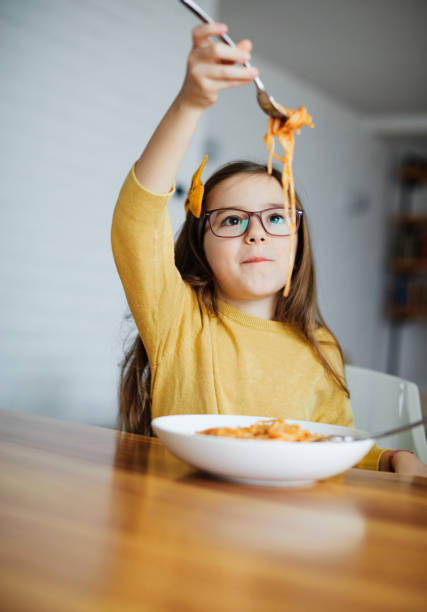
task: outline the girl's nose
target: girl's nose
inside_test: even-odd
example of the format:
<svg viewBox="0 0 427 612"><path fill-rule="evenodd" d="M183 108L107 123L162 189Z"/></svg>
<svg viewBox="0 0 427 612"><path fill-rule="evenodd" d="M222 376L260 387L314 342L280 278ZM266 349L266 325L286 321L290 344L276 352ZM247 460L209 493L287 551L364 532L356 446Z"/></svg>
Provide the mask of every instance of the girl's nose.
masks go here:
<svg viewBox="0 0 427 612"><path fill-rule="evenodd" d="M261 242L265 241L267 236L259 218L254 215L250 218L248 227L245 236L244 234L244 239L248 242Z"/></svg>

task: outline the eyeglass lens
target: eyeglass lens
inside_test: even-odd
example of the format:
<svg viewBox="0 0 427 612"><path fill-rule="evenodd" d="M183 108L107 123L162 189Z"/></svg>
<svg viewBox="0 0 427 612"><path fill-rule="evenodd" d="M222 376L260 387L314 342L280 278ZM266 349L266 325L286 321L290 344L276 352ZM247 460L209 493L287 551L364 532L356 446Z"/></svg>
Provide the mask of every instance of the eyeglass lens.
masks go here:
<svg viewBox="0 0 427 612"><path fill-rule="evenodd" d="M239 236L245 233L249 222L249 215L243 211L231 209L217 210L211 215L210 219L212 228L215 234L222 237L234 237ZM268 210L261 213L262 222L265 230L271 234L281 236L288 236L290 232L282 207ZM299 219L297 214L297 228Z"/></svg>

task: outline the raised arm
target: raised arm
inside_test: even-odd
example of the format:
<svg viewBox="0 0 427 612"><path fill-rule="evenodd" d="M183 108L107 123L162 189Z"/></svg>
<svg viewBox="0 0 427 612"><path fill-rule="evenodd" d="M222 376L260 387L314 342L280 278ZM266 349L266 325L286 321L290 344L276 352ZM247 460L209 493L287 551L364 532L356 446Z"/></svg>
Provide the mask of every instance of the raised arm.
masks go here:
<svg viewBox="0 0 427 612"><path fill-rule="evenodd" d="M193 29L193 46L188 58L186 75L180 91L155 131L135 166L135 176L132 169L123 185L114 211L111 235L114 258L132 314L150 359L150 363L156 363L160 357L165 338L169 337L169 329L176 326L177 308L170 308L173 303L184 312L188 299L192 300L191 290L184 282L175 266L173 234L167 209L167 203L172 193L172 186L197 124L205 109L215 102L221 89L247 84L256 76L246 67L234 65L244 61L251 46L250 41L243 41L234 49L223 43L215 43L209 38L225 31L220 23L199 26Z"/></svg>
<svg viewBox="0 0 427 612"><path fill-rule="evenodd" d="M155 193L167 193L173 184L199 120L205 109L214 104L221 89L245 85L255 77L257 72L241 66L234 66L236 62L248 61L252 42L245 40L241 41L234 49L221 42L214 42L209 38L225 32L227 28L226 24L216 23L197 26L192 30L193 46L188 58L186 75L180 91L155 131L135 166L135 173L138 180L146 189Z"/></svg>

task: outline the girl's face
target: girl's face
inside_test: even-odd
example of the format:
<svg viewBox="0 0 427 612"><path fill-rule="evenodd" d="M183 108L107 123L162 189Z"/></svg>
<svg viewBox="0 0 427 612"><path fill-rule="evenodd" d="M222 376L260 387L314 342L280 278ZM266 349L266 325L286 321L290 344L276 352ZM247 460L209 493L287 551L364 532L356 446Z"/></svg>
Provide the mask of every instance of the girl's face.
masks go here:
<svg viewBox="0 0 427 612"><path fill-rule="evenodd" d="M273 236L265 232L258 217L252 215L246 234L232 238L223 238L214 236L206 220L204 239L204 250L209 264L214 274L217 293L219 298L232 303L242 301L263 300L270 298L275 301L280 291L285 286L288 264L290 236ZM224 180L213 188L209 195L207 203L207 211L222 208L237 208L249 211L259 211L277 206L283 206L283 194L281 186L274 177L267 175L259 175L239 174ZM251 261L255 258L263 258L263 261ZM294 246L296 249L297 241L295 236Z"/></svg>

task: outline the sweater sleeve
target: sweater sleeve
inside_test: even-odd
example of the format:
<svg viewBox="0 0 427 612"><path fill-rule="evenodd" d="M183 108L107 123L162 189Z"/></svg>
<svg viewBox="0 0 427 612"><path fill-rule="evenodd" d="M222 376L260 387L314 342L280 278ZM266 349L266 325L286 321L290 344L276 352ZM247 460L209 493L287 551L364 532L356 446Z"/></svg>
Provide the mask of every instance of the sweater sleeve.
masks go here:
<svg viewBox="0 0 427 612"><path fill-rule="evenodd" d="M346 427L354 428L354 418L350 398L340 389L335 381L329 373L325 372L318 384L317 395L317 405L313 420ZM320 335L319 340L325 339L327 343L321 343L321 349L325 357L340 377L345 382L344 364L339 350L333 338L328 333L326 338L323 329ZM355 467L360 469L379 470L380 456L387 450L374 445L367 454Z"/></svg>
<svg viewBox="0 0 427 612"><path fill-rule="evenodd" d="M173 233L167 208L167 203L174 192L175 186L166 194L156 194L144 188L137 180L133 165L121 189L114 212L111 231L111 240L114 259L124 289L128 304L147 352L151 365L158 363L170 328L176 322L176 318L183 309L187 300L191 300L191 289L182 279L175 265Z"/></svg>

